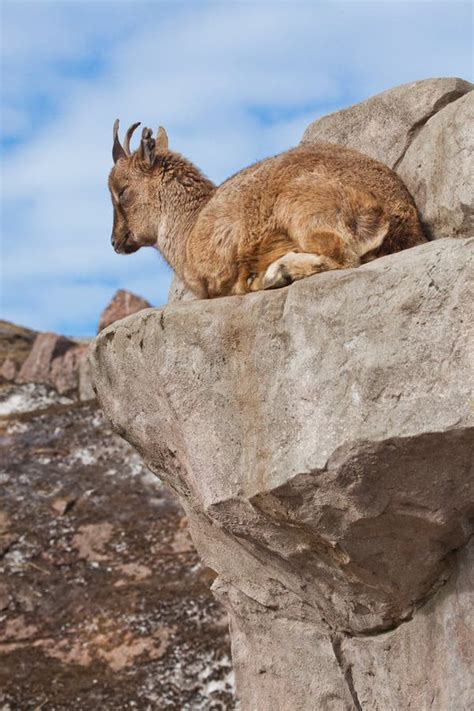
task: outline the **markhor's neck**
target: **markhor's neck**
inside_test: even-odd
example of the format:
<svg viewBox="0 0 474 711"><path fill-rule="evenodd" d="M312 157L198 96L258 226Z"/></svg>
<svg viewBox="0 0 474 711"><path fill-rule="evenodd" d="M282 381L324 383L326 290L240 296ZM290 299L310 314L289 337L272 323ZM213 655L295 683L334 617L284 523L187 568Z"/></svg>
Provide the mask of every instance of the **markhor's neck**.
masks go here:
<svg viewBox="0 0 474 711"><path fill-rule="evenodd" d="M160 190L160 199L161 205L159 222L157 226L157 239L156 246L174 270L181 276L185 259L186 243L195 223L199 213L215 191L217 187L201 173L198 168L177 153L167 153L162 159L163 180Z"/></svg>

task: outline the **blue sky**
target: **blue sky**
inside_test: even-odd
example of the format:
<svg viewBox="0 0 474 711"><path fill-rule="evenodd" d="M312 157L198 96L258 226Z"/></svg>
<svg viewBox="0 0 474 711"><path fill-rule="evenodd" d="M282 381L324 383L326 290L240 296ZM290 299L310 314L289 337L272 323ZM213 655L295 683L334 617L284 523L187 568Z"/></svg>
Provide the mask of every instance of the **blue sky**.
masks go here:
<svg viewBox="0 0 474 711"><path fill-rule="evenodd" d="M173 149L185 154L216 182L256 160L298 144L304 129L313 119L401 83L437 76L460 76L472 80L472 6L470 2L422 0L333 1L213 2L154 2L102 0L81 1L2 0L2 88L1 141L2 163L2 317L41 330L51 330L78 336L93 335L100 312L118 287L132 290L157 305L165 303L171 274L156 250L146 249L127 257L116 255L110 245L112 213L106 178L111 167L111 134L114 118L120 117L123 128L138 120L153 127L165 125Z"/></svg>

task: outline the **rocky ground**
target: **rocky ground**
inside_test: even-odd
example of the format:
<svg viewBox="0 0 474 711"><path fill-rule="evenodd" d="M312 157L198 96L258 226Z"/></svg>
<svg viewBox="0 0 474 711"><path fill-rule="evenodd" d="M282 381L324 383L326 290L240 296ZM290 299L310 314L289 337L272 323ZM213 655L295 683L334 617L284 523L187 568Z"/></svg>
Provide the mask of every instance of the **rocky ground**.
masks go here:
<svg viewBox="0 0 474 711"><path fill-rule="evenodd" d="M147 470L136 453L106 425L95 401L84 402L59 394L47 384L4 384L0 390L0 441L3 462L0 472L0 704L2 711L36 709L47 711L105 709L235 709L226 616L209 591L213 572L202 567L188 535L183 510L158 480Z"/></svg>

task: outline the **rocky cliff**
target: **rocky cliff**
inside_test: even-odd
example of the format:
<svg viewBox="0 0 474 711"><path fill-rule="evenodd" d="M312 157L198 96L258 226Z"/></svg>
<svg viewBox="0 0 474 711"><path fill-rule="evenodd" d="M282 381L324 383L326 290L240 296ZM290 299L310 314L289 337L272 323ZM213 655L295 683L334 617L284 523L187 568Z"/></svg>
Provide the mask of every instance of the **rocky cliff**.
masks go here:
<svg viewBox="0 0 474 711"><path fill-rule="evenodd" d="M468 710L474 697L471 539L474 508L472 383L472 292L474 243L468 234L474 206L466 183L472 150L471 129L463 120L472 105L471 84L449 79L410 84L316 123L305 133L304 140L334 140L371 152L369 144L410 182L428 230L435 241L352 270L322 274L277 291L213 300L179 302L184 293L176 286L178 301L164 309L143 311L104 330L97 339L90 359L98 395L112 426L135 447L150 467L179 495L191 523L192 537L204 562L218 574L212 588L229 612L234 666L243 710L325 710Z"/></svg>

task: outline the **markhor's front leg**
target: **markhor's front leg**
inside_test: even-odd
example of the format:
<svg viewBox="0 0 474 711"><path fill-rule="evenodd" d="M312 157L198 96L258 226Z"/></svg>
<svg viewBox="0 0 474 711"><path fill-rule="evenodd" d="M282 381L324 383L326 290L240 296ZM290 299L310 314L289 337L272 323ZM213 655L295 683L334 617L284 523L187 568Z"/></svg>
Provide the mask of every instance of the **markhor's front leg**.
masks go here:
<svg viewBox="0 0 474 711"><path fill-rule="evenodd" d="M304 253L290 252L272 263L267 269L261 281L261 288L266 289L280 288L288 285L295 281L312 275L318 273L330 270L341 269L342 265L330 258L323 255L317 255L309 253Z"/></svg>

